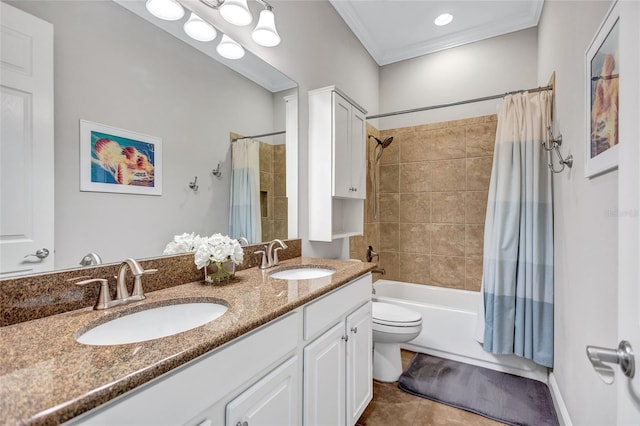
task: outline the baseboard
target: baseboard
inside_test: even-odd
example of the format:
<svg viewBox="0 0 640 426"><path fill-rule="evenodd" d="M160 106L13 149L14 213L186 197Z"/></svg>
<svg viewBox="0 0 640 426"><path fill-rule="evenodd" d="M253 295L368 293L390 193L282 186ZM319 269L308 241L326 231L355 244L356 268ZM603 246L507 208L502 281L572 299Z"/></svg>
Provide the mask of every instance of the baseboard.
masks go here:
<svg viewBox="0 0 640 426"><path fill-rule="evenodd" d="M561 394L554 374L553 372L550 372L548 376L548 384L554 405L558 418L560 426L574 426L570 418L568 411Z"/></svg>

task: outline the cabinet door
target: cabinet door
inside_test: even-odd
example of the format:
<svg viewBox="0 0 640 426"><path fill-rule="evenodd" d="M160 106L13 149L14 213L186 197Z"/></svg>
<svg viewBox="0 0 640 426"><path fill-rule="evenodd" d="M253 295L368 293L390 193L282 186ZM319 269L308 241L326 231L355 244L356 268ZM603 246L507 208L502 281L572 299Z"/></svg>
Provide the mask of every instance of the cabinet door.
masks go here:
<svg viewBox="0 0 640 426"><path fill-rule="evenodd" d="M226 426L242 425L244 426L273 425L283 426L288 425L293 426L299 424L297 417L298 380L298 357L294 356L273 371L241 394L228 404L226 410Z"/></svg>
<svg viewBox="0 0 640 426"><path fill-rule="evenodd" d="M347 317L347 334L349 338L347 342L347 384L347 403L348 425L354 425L372 399L373 386L372 367L372 335L371 302L369 302Z"/></svg>
<svg viewBox="0 0 640 426"><path fill-rule="evenodd" d="M324 426L328 425L337 426L344 425L346 420L345 403L345 337L344 322L341 322L304 348L304 383L303 424L309 426Z"/></svg>
<svg viewBox="0 0 640 426"><path fill-rule="evenodd" d="M362 199L366 199L366 172L367 168L366 149L366 116L356 108L352 106L351 121L350 156L351 182L353 189L350 196L354 198Z"/></svg>
<svg viewBox="0 0 640 426"><path fill-rule="evenodd" d="M333 142L332 146L333 154L332 170L333 182L333 196L338 197L353 197L353 186L351 180L351 115L351 104L337 93L332 92L333 102Z"/></svg>

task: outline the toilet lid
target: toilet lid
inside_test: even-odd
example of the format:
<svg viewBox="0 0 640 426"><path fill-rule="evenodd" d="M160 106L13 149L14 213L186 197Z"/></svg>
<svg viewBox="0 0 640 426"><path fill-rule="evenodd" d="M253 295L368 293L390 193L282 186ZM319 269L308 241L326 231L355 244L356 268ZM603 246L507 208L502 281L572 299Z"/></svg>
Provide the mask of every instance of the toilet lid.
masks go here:
<svg viewBox="0 0 640 426"><path fill-rule="evenodd" d="M396 324L402 326L408 326L417 325L422 322L421 314L412 310L404 308L400 306L388 303L380 302L372 302L372 316L373 322L381 324L390 325Z"/></svg>

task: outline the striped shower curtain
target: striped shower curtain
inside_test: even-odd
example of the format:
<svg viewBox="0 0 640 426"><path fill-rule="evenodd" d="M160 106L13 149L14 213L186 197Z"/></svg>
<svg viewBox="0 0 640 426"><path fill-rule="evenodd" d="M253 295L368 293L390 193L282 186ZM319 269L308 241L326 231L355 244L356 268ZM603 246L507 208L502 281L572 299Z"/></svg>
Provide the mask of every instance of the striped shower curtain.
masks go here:
<svg viewBox="0 0 640 426"><path fill-rule="evenodd" d="M546 153L540 144L548 139L547 127L551 125L551 92L543 91L533 94L525 93L505 96L499 110L494 157L489 193L485 229L482 291L484 296L484 350L498 354L515 354L532 360L536 363L548 367L553 367L553 225L551 173L545 160Z"/></svg>
<svg viewBox="0 0 640 426"><path fill-rule="evenodd" d="M230 224L230 237L236 239L244 236L251 243L257 243L262 241L260 200L259 142L251 139L239 139L232 143L231 158L232 162Z"/></svg>

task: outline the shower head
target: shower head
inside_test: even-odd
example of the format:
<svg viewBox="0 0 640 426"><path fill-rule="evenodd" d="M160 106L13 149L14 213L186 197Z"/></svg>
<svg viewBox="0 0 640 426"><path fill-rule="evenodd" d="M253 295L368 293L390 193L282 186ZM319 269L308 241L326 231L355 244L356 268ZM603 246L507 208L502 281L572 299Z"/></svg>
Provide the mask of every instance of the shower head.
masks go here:
<svg viewBox="0 0 640 426"><path fill-rule="evenodd" d="M374 138L377 141L378 145L382 147L383 149L388 147L392 142L393 140L393 136L388 137L383 140L381 140L375 136L373 135L369 135L370 138Z"/></svg>

